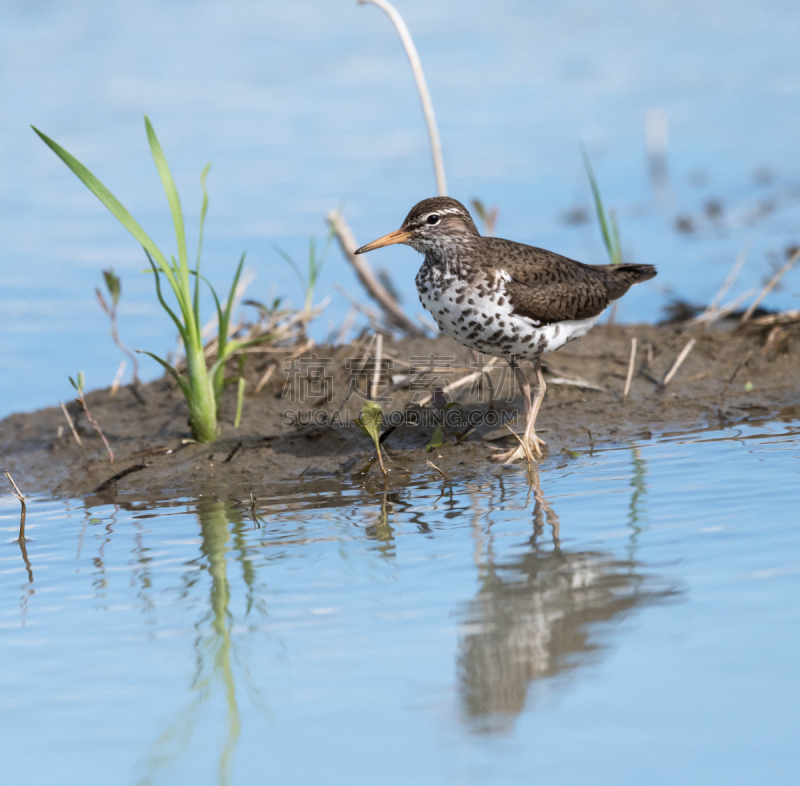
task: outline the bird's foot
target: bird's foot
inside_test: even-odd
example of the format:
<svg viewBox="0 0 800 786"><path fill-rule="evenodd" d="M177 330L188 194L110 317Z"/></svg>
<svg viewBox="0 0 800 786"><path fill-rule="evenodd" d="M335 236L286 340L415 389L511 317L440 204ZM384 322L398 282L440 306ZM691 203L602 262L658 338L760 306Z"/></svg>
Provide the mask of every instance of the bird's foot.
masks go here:
<svg viewBox="0 0 800 786"><path fill-rule="evenodd" d="M512 432L518 441L517 445L509 451L500 452L492 456L491 460L498 463L508 464L523 459L531 461L541 458L543 455L543 449L546 448L546 442L534 433L530 434L527 439Z"/></svg>

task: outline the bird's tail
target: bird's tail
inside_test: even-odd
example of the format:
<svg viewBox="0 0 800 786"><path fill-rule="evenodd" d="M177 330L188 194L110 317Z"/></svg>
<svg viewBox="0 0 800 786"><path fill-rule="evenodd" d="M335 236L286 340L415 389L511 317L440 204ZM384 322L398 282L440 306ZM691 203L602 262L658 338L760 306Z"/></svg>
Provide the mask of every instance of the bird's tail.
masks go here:
<svg viewBox="0 0 800 786"><path fill-rule="evenodd" d="M600 266L607 274L607 285L610 300L616 300L626 293L631 286L654 278L657 274L655 266L647 264L617 264Z"/></svg>

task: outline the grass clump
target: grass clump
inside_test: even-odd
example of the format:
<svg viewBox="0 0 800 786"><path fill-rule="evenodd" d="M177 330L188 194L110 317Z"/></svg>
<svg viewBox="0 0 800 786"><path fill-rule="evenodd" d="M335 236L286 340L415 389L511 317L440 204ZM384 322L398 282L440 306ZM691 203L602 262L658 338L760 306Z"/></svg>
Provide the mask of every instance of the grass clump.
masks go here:
<svg viewBox="0 0 800 786"><path fill-rule="evenodd" d="M229 328L234 296L244 261L244 253L235 271L229 297L223 307L213 288L205 279L216 304L218 323L217 352L215 361L207 367L200 314L200 263L208 198L205 182L210 166L206 166L200 177L203 193L195 268L190 270L181 202L168 163L149 119L145 115L145 124L149 146L169 204L175 232L177 258L164 254L126 209L84 165L58 144L34 127L39 136L143 247L153 272L158 300L177 328L185 349L185 374L151 352L144 352L156 361L176 380L187 402L192 436L197 442L213 442L218 436L217 422L223 389L228 380L224 377L226 363L233 355L249 346L272 339L268 334L245 340L229 339ZM162 291L162 276L167 282L177 304L174 310L165 300Z"/></svg>

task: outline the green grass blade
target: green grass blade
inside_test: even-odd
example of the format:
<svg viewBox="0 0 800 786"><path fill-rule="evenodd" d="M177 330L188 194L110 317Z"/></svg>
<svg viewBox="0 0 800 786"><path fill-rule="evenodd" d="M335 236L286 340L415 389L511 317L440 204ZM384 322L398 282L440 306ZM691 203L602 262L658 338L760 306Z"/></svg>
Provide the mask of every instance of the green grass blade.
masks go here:
<svg viewBox="0 0 800 786"><path fill-rule="evenodd" d="M214 300L217 313L218 323L219 324L223 317L223 313L221 304L215 290L209 281L203 276L202 278L208 286Z"/></svg>
<svg viewBox="0 0 800 786"><path fill-rule="evenodd" d="M597 214L600 225L603 238L609 257L613 260L614 256L612 242L607 223L605 213L599 188L595 179L593 172L586 150L582 147L581 149L585 166L590 182L595 204Z"/></svg>
<svg viewBox="0 0 800 786"><path fill-rule="evenodd" d="M222 356L225 352L225 348L228 338L228 329L230 322L230 318L234 304L236 291L247 252L243 252L236 270L224 310L223 310L219 325L219 335L218 339L219 353Z"/></svg>
<svg viewBox="0 0 800 786"><path fill-rule="evenodd" d="M277 337L275 334L263 334L253 339L230 341L226 344L225 354L218 353L217 359L212 365L209 370L209 374L213 375L221 370L233 354L239 351L273 340Z"/></svg>
<svg viewBox="0 0 800 786"><path fill-rule="evenodd" d="M139 242L158 263L165 273L169 270L169 266L164 256L154 242L134 219L127 210L95 176L85 166L58 144L36 128L32 126L35 132L101 202L133 237Z"/></svg>
<svg viewBox="0 0 800 786"><path fill-rule="evenodd" d="M188 265L184 224L179 196L167 161L154 130L147 116L145 116L145 124L152 155L162 183L169 205L173 220L177 243L178 253L184 287L184 296L188 295L189 284Z"/></svg>
<svg viewBox="0 0 800 786"><path fill-rule="evenodd" d="M245 377L238 377L237 401L237 405L234 423L234 428L238 429L240 424L242 414L244 393L245 391Z"/></svg>
<svg viewBox="0 0 800 786"><path fill-rule="evenodd" d="M177 316L164 300L160 284L159 271L156 267L152 258L147 250L144 249L152 268L155 279L156 289L158 300L162 307L168 314L176 325L182 340L186 347L187 339L187 333L183 323L179 320Z"/></svg>
<svg viewBox="0 0 800 786"><path fill-rule="evenodd" d="M134 350L138 353L147 355L156 361L173 377L180 387L188 402L190 399L191 391L188 384L174 367L153 353L143 350Z"/></svg>
<svg viewBox="0 0 800 786"><path fill-rule="evenodd" d="M203 197L200 215L198 247L196 265L196 273L197 277L195 282L194 301L194 306L195 320L196 324L200 325L199 302L200 268L201 256L204 234L204 227L208 205L208 194L206 186L206 179L212 163L208 163L200 175L200 180L203 192Z"/></svg>
<svg viewBox="0 0 800 786"><path fill-rule="evenodd" d="M622 257L622 249L618 226L616 218L616 211L612 209L609 212L609 216L611 225L612 235L614 246L614 252L612 255L612 264L621 264L623 260Z"/></svg>
<svg viewBox="0 0 800 786"><path fill-rule="evenodd" d="M281 257L287 262L298 277L304 286L308 285L306 278L297 264L290 255L277 245L272 243L274 249L278 252Z"/></svg>

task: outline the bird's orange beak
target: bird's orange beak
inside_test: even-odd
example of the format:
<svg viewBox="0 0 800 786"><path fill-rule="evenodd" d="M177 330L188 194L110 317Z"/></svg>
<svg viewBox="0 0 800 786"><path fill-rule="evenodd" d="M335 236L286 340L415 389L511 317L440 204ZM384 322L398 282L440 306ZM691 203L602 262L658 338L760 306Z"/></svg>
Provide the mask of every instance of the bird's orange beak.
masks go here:
<svg viewBox="0 0 800 786"><path fill-rule="evenodd" d="M355 254L360 254L389 245L396 244L402 244L410 237L411 233L407 230L399 229L361 247L355 251Z"/></svg>

